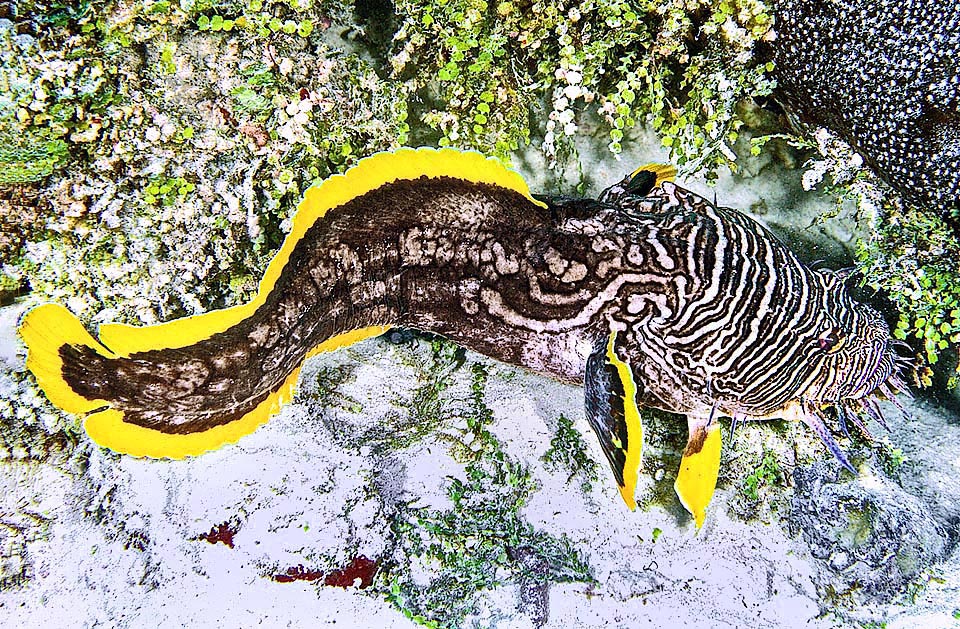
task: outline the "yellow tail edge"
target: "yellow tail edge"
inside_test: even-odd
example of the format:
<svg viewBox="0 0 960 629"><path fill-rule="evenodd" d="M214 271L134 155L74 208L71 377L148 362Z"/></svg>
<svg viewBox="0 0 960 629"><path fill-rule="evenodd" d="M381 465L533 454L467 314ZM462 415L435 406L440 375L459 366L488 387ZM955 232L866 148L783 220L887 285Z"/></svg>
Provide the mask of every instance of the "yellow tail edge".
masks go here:
<svg viewBox="0 0 960 629"><path fill-rule="evenodd" d="M28 367L51 402L63 410L84 417L86 430L98 444L122 453L158 458L182 458L217 448L250 433L278 410L280 405L292 397L296 381L295 373L253 410L232 422L194 434L170 434L125 422L122 411L111 406L109 400L91 400L74 391L64 377L64 364L59 352L64 345L88 346L107 358L127 357L140 352L187 347L228 329L252 315L267 299L295 247L318 218L348 201L394 181L421 178L452 177L514 190L538 205L521 176L496 160L475 152L450 149L405 148L366 157L342 175L335 175L307 190L294 218L292 229L261 279L257 295L248 303L151 326L108 324L100 326L97 340L83 326L75 316L62 306L51 304L35 308L24 318L19 331L28 348ZM387 326L374 326L344 333L326 341L309 352L308 356L345 346L386 331Z"/></svg>
<svg viewBox="0 0 960 629"><path fill-rule="evenodd" d="M37 379L38 384L51 402L64 411L80 416L86 432L94 442L101 446L122 454L159 459L181 459L202 454L232 443L251 433L279 411L282 406L293 398L300 371L299 366L266 398L244 415L230 422L200 432L175 434L142 426L125 421L123 410L112 407L109 400L87 398L74 391L64 377L64 363L60 351L64 345L87 346L108 359L120 356L95 339L69 310L57 304L46 304L30 310L22 321L18 331L28 349L27 366ZM334 350L382 334L390 326L372 326L346 332L331 338L312 349L307 357Z"/></svg>
<svg viewBox="0 0 960 629"><path fill-rule="evenodd" d="M85 420L84 427L89 436L99 445L127 455L160 459L181 459L202 454L239 441L243 437L249 435L279 412L284 405L292 400L295 394L301 368L297 367L277 389L250 411L234 421L195 433L173 434L125 422L122 411L112 409L92 415ZM372 326L347 332L328 339L308 352L306 358L335 350L384 333L391 326Z"/></svg>
<svg viewBox="0 0 960 629"><path fill-rule="evenodd" d="M234 421L208 429L202 432L182 434L173 434L125 422L123 411L111 408L88 416L84 422L84 429L93 441L101 446L122 454L155 459L181 459L202 454L239 441L243 437L249 435L279 412L280 408L293 398L300 371L298 367L288 377L281 386L252 410Z"/></svg>
<svg viewBox="0 0 960 629"><path fill-rule="evenodd" d="M36 378L39 386L53 404L66 412L81 415L109 404L106 400L86 398L74 390L63 377L64 362L59 350L66 345L89 347L104 357L115 358L115 354L92 336L84 327L77 317L63 306L56 304L45 304L32 309L22 318L18 331L28 350L26 365Z"/></svg>

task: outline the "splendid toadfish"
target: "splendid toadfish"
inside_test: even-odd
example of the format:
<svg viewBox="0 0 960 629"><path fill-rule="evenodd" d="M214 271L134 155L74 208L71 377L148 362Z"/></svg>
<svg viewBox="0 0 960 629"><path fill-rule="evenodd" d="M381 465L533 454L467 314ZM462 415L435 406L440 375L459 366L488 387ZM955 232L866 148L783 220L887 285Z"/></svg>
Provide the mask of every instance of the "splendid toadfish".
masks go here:
<svg viewBox="0 0 960 629"><path fill-rule="evenodd" d="M599 440L626 504L633 510L644 435L640 409L647 407L686 414L690 433L674 488L700 528L717 482L721 449L720 416L749 421L778 417L800 419L815 431L846 468L853 469L824 424L825 409L833 407L840 421L876 411L874 396L891 398L906 387L898 375L906 363L897 355L886 324L876 311L851 299L839 273L808 269L764 227L735 210L722 208L670 181L674 170L659 166L641 167L594 199L533 196L520 176L480 154L443 149L406 149L369 156L343 175L334 176L307 191L284 244L270 264L251 303L153 326L102 325L94 338L65 307L48 303L27 313L19 331L28 348L27 364L51 402L82 417L89 437L104 447L137 456L180 458L203 453L251 433L291 398L304 359L403 326L440 334L476 352L565 382L585 384L586 415Z"/></svg>

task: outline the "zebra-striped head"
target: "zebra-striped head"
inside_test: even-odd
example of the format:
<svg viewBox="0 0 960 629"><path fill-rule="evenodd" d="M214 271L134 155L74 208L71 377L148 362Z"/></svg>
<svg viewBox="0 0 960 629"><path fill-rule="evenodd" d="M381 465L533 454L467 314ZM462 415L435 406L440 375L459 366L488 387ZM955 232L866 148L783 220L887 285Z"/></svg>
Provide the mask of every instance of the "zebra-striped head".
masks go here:
<svg viewBox="0 0 960 629"><path fill-rule="evenodd" d="M814 343L822 355L823 363L818 380L807 390L807 399L825 402L836 402L868 396L889 382L899 389L906 388L898 378L902 361L894 350L889 328L881 315L875 309L851 299L840 275L831 271L817 271L814 276L822 281L826 306L821 314L821 327Z"/></svg>
<svg viewBox="0 0 960 629"><path fill-rule="evenodd" d="M896 352L896 346L904 344L892 338L887 324L879 312L851 298L840 273L820 270L811 274L822 283L824 300L820 320L821 326L815 340L814 351L820 354L821 362L815 379L801 397L807 414L818 414L826 406L832 405L836 410L837 417L846 432L845 421L849 416L866 432L858 417L863 412L886 425L876 401L877 397L889 400L903 412L896 395L909 393L902 376L912 370L912 364Z"/></svg>
<svg viewBox="0 0 960 629"><path fill-rule="evenodd" d="M638 275L641 288L620 304L614 318L628 322L622 351L634 368L639 403L696 417L730 416L734 421L782 418L804 421L819 437L845 468L856 471L832 437L826 421L831 409L845 435L849 418L869 437L862 417L863 412L886 426L876 399L888 399L903 411L895 395L908 390L900 376L912 367L894 351L898 344L880 313L850 297L842 272L815 270L802 263L785 245L755 220L639 169L602 193L598 201L610 209L614 234L621 238L622 265Z"/></svg>

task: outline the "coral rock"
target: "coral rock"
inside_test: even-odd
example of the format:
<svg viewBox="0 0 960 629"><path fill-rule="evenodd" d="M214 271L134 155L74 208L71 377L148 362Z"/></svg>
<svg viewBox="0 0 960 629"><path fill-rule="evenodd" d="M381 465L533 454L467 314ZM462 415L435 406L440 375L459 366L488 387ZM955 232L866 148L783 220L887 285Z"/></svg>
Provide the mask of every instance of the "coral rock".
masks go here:
<svg viewBox="0 0 960 629"><path fill-rule="evenodd" d="M777 5L776 40L772 45L775 73L782 96L804 118L834 131L852 145L887 183L914 204L932 207L940 216L951 216L956 227L960 203L960 80L956 61L960 56L960 4L930 0L778 0Z"/></svg>

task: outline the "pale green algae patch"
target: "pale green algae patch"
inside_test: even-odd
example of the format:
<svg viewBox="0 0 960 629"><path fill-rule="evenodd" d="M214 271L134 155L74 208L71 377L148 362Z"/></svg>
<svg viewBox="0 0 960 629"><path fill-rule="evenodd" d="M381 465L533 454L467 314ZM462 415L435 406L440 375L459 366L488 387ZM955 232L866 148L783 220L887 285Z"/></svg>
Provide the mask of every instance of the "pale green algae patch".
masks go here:
<svg viewBox="0 0 960 629"><path fill-rule="evenodd" d="M425 123L442 133L439 144L468 145L504 157L539 136L541 149L550 162L570 155L580 113L588 109L607 124L610 152L620 153L625 132L638 124L650 124L662 137L674 160L691 171L733 164L734 158L728 144L735 141L743 121L734 107L740 100L769 94L774 83L765 75L769 68L751 54L756 43L771 32L772 19L766 5L755 0L629 2L601 0L582 2L453 0L422 3L402 0L396 4L403 21L395 37L396 53L390 61L395 72L440 95L442 99L422 116Z"/></svg>
<svg viewBox="0 0 960 629"><path fill-rule="evenodd" d="M464 462L465 479L451 478L446 491L451 506L439 509L408 504L401 507L392 523L393 545L382 579L386 580L386 598L409 618L427 627L461 627L468 617L476 615L482 593L506 585L518 589L517 606L537 625L542 625L549 617L549 586L555 583L592 581L591 569L572 541L538 530L524 519L522 511L538 487L526 465L510 456L490 430L494 412L486 405L484 393L489 372L483 363L472 363L470 367L470 395L454 416L460 415L455 436L447 435L454 456Z"/></svg>
<svg viewBox="0 0 960 629"><path fill-rule="evenodd" d="M5 131L39 147L68 145L69 163L31 165L50 171L38 203L45 206L43 229L4 260L4 274L28 281L36 296L67 303L81 318L151 323L230 304L249 296L263 267L280 241L304 189L368 153L400 146L405 139L405 99L400 88L379 79L369 62L325 44L322 28L312 29L305 24L329 25L333 15L343 17L345 8L340 4L276 3L219 7L238 18L249 15L247 26L214 30L199 19L212 9L192 4L150 3L89 5L80 16L59 27L44 26L38 38L18 34L10 23L2 32L4 77L12 89L1 118ZM297 20L298 28L273 30L256 17L268 14ZM21 185L37 178L21 176Z"/></svg>
<svg viewBox="0 0 960 629"><path fill-rule="evenodd" d="M487 404L486 386L491 375L487 359L474 362L462 348L437 337L424 338L406 333L395 333L393 344L380 348L399 364L398 379L409 377L414 387L389 403L397 409L378 421L364 415L362 403L348 393L358 375L350 349L341 361L334 355L311 377L298 397L322 419L325 428L344 449L370 455L383 463L372 483L381 496L389 527L386 548L368 593L383 596L413 622L430 627L460 627L475 624L485 596L498 589L516 589L516 607L539 625L548 618L550 586L557 583L577 582L592 583L593 577L582 550L563 534L555 535L529 524L523 512L539 485L527 465L510 453L493 431L494 412ZM442 469L445 462L456 465L456 472L443 481L444 487L429 490L443 495L440 505L392 486L395 477L409 474L400 461L412 451L436 460L431 466ZM572 475L594 466L570 424L560 421L557 434L544 454L544 460L556 461L572 456ZM593 487L583 485L580 490L588 494Z"/></svg>

